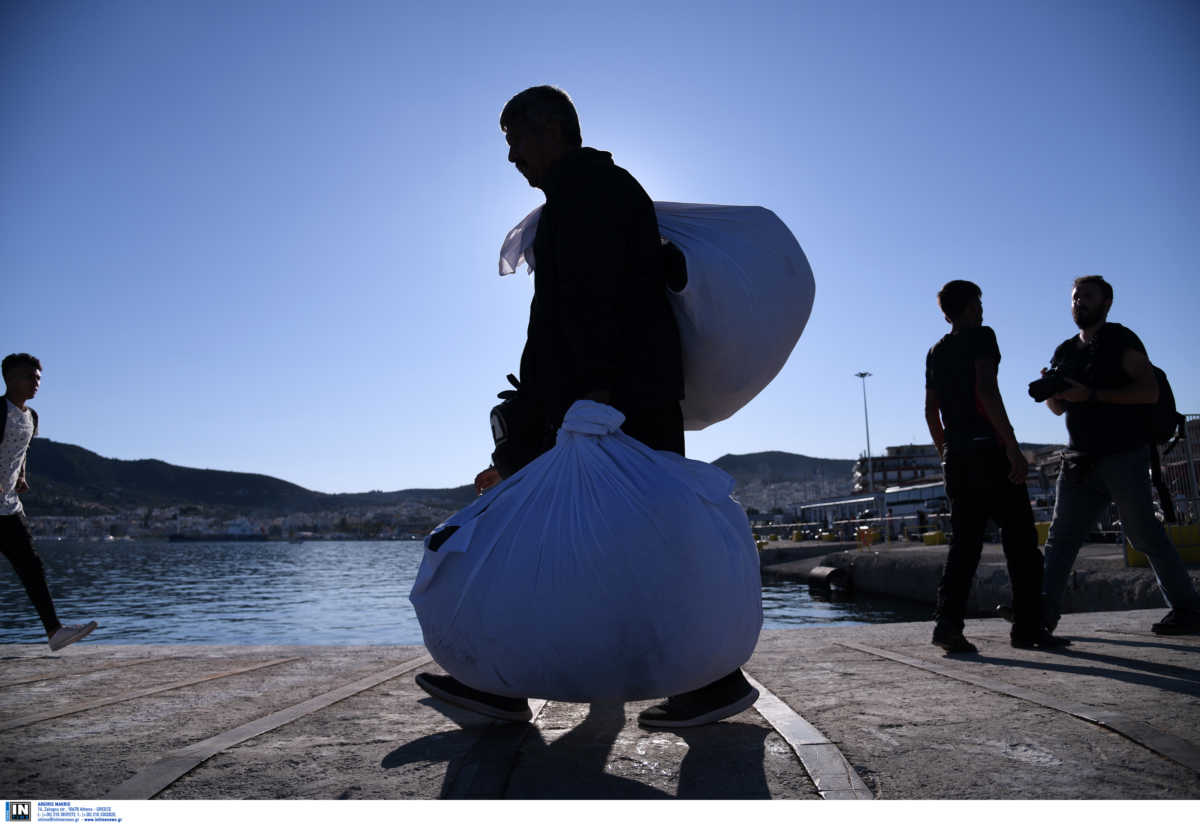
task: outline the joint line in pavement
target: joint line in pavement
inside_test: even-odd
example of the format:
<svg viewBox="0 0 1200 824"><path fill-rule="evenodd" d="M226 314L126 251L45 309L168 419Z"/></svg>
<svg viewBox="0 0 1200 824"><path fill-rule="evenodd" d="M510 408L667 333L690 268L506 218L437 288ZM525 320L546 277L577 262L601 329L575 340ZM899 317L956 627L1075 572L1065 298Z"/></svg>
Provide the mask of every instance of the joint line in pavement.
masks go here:
<svg viewBox="0 0 1200 824"><path fill-rule="evenodd" d="M1162 731L1122 714L1067 700L1026 688L1006 683L994 678L961 672L954 668L852 642L840 641L839 645L959 681L1065 713L1113 731L1148 749L1174 761L1200 774L1200 747L1190 741Z"/></svg>

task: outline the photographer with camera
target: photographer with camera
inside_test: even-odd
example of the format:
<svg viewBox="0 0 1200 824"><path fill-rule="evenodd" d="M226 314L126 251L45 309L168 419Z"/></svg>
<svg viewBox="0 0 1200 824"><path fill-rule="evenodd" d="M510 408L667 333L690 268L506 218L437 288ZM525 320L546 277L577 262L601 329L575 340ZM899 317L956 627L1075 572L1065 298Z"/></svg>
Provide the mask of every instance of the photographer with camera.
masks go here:
<svg viewBox="0 0 1200 824"><path fill-rule="evenodd" d="M1072 294L1072 316L1080 332L1057 347L1049 370L1043 370L1043 378L1030 384L1030 395L1045 402L1055 415L1065 415L1069 438L1056 488L1056 500L1045 551L1043 586L1044 625L1051 631L1057 625L1068 577L1083 542L1102 509L1112 502L1117 505L1126 536L1134 547L1148 557L1170 612L1151 628L1155 634L1174 635L1200 633L1200 598L1178 553L1154 511L1150 480L1151 416L1160 388L1143 344L1129 328L1106 320L1113 301L1113 287L1097 274L1075 279Z"/></svg>
<svg viewBox="0 0 1200 824"><path fill-rule="evenodd" d="M1027 465L1007 415L996 380L1001 355L993 329L982 324L981 287L969 281L957 280L947 283L937 295L940 308L953 329L932 347L927 355L925 415L929 431L943 461L946 490L950 505L952 535L946 563L938 589L932 643L953 654L978 652L963 635L967 598L982 552L984 530L989 516L999 525L1013 593L1014 624L1010 636L1013 648L1056 648L1070 643L1042 629L1040 600L1042 564L1026 482Z"/></svg>

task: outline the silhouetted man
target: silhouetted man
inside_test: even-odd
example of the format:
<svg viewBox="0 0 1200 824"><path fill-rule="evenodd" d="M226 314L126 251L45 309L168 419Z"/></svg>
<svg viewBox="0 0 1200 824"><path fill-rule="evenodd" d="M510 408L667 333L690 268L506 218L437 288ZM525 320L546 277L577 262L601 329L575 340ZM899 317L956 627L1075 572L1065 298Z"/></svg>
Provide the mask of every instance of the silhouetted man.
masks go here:
<svg viewBox="0 0 1200 824"><path fill-rule="evenodd" d="M53 652L81 639L97 627L96 623L63 626L58 618L45 576L44 565L34 549L33 541L19 496L29 489L26 474L26 458L28 447L37 430L37 414L25 404L34 397L40 385L41 364L38 359L26 353L7 355L0 366L6 386L3 415L0 423L0 549L16 571L42 622Z"/></svg>
<svg viewBox="0 0 1200 824"><path fill-rule="evenodd" d="M1133 547L1147 556L1171 611L1151 629L1162 636L1200 633L1200 600L1186 568L1154 511L1150 478L1151 408L1158 399L1158 383L1145 348L1136 334L1120 324L1106 322L1113 299L1113 287L1098 275L1076 278L1072 292L1072 315L1079 332L1058 346L1051 363L1066 377L1069 387L1045 401L1056 416L1065 414L1069 440L1057 483L1055 506L1045 550L1044 597L1045 625L1053 630L1061 616L1061 603L1072 566L1082 544L1100 512L1111 501L1117 504L1124 530Z"/></svg>
<svg viewBox="0 0 1200 824"><path fill-rule="evenodd" d="M508 158L531 185L544 191L546 198L534 242L535 287L520 370L522 405L534 417L541 442L534 455L550 449L567 409L580 398L612 405L626 416L622 431L655 449L684 454L682 353L678 330L667 298L664 253L652 201L637 181L605 152L583 147L576 110L566 92L551 86L537 86L519 93L506 104L499 120L509 148ZM750 708L758 694L738 669L708 686L673 697L639 714L640 724L654 727L685 727L713 722ZM433 696L506 721L530 718L527 700L480 692L448 676L421 673L416 682ZM475 479L481 492L501 480L498 472L491 467Z"/></svg>
<svg viewBox="0 0 1200 824"><path fill-rule="evenodd" d="M1055 647L1069 643L1042 630L1040 600L1042 564L1026 482L1027 464L1008 418L996 380L1001 356L993 329L982 324L981 288L969 281L957 280L947 283L938 294L938 303L952 329L927 354L925 415L932 438L942 457L947 498L950 504L952 535L944 571L938 588L933 643L952 653L974 653L978 650L963 635L967 597L981 556L984 530L990 516L999 526L1013 594L1014 622L1010 637L1014 648Z"/></svg>

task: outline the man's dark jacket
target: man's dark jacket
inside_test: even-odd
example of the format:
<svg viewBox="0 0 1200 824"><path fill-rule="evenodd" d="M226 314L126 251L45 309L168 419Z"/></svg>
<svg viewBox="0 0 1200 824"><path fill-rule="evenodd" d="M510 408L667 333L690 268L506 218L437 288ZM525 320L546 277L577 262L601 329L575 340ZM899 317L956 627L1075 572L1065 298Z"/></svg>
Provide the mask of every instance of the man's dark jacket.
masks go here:
<svg viewBox="0 0 1200 824"><path fill-rule="evenodd" d="M570 151L548 171L543 187L546 197L533 247L535 262L535 289L520 372L522 390L538 405L547 423L556 428L571 403L594 391L609 390L613 405L628 415L678 402L683 396L683 368L678 329L667 298L660 236L652 201L635 179L612 161L611 154L585 147Z"/></svg>

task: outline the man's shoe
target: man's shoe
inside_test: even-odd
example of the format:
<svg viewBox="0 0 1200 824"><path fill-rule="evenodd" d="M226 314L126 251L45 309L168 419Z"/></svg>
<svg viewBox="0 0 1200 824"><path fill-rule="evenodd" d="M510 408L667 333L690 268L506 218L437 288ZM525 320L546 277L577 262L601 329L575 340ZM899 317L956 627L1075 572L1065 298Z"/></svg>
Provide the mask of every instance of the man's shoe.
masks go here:
<svg viewBox="0 0 1200 824"><path fill-rule="evenodd" d="M953 654L975 654L979 651L973 644L965 639L961 632L951 633L942 633L935 629L932 639L933 644L940 647L948 653Z"/></svg>
<svg viewBox="0 0 1200 824"><path fill-rule="evenodd" d="M1171 609L1162 620L1152 625L1152 632L1159 635L1177 635L1200 634L1200 612L1184 609Z"/></svg>
<svg viewBox="0 0 1200 824"><path fill-rule="evenodd" d="M1012 647L1020 649L1052 649L1061 648L1071 645L1071 640L1055 636L1045 629L1042 629L1032 634L1013 632L1010 636Z"/></svg>
<svg viewBox="0 0 1200 824"><path fill-rule="evenodd" d="M737 714L751 707L759 696L758 690L751 686L739 669L713 683L701 688L670 697L664 702L651 707L639 713L638 720L640 726L651 728L681 728L698 726L716 722Z"/></svg>
<svg viewBox="0 0 1200 824"><path fill-rule="evenodd" d="M529 721L533 716L526 699L512 698L473 689L450 676L421 673L415 677L415 683L432 696L453 705L467 709L486 716L506 721L519 722Z"/></svg>
<svg viewBox="0 0 1200 824"><path fill-rule="evenodd" d="M86 624L78 625L63 625L49 639L49 646L52 651L57 651L73 643L82 639L96 629L98 625L94 620Z"/></svg>

